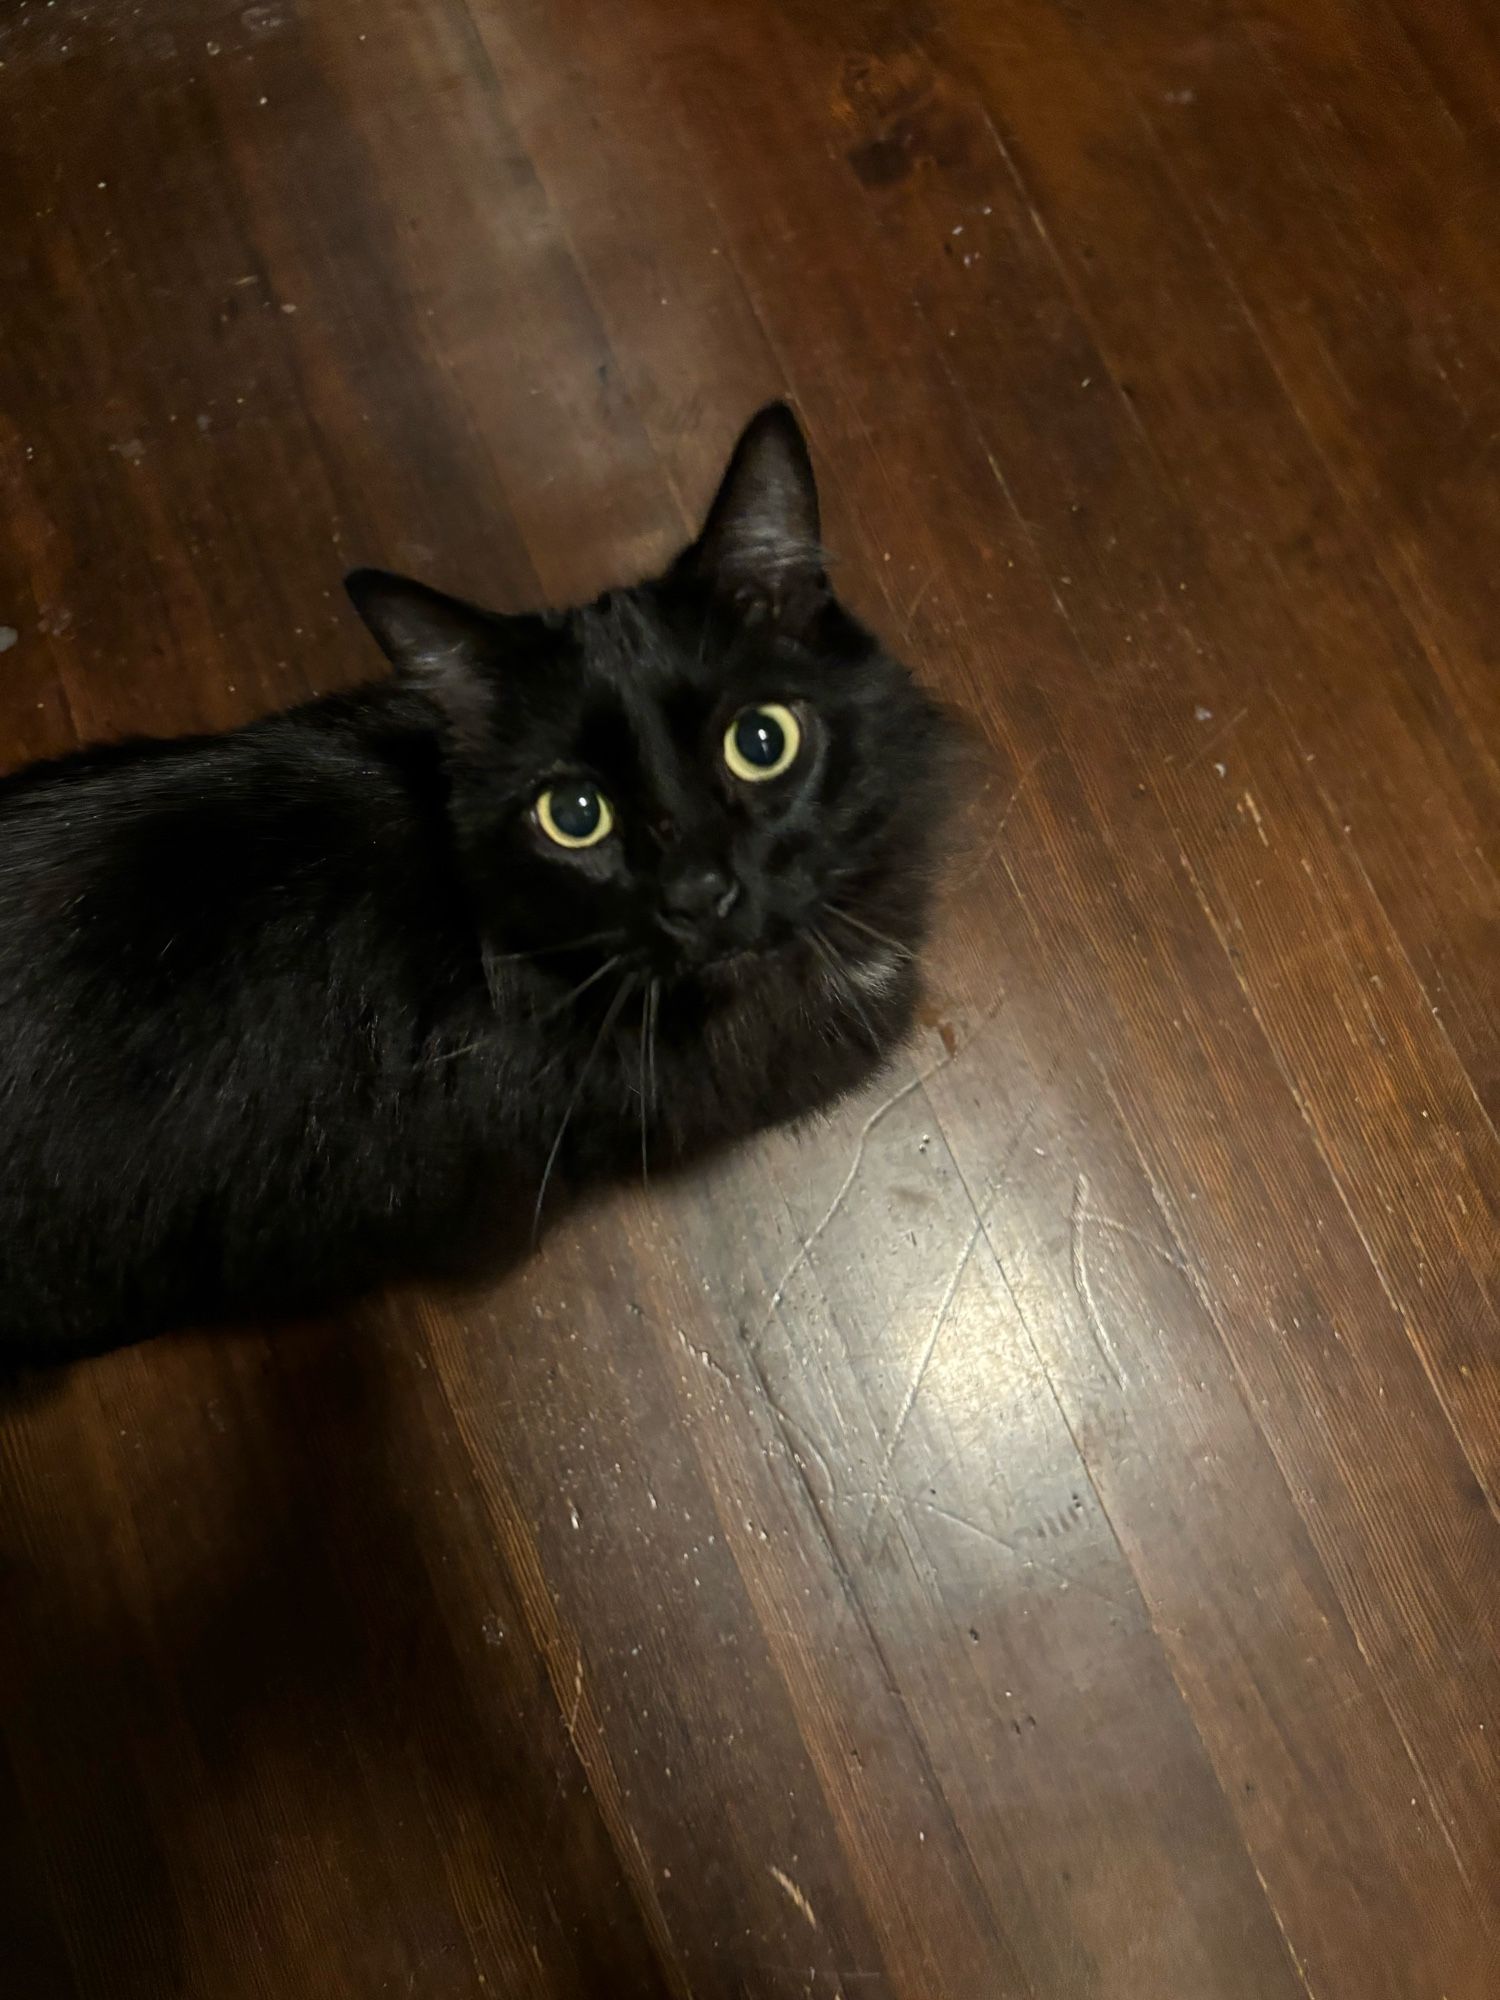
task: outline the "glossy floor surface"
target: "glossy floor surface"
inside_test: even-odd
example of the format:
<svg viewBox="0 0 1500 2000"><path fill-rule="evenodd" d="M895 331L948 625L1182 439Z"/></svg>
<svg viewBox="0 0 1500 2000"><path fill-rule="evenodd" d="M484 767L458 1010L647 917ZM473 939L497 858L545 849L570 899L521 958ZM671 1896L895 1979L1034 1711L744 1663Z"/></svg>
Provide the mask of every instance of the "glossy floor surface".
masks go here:
<svg viewBox="0 0 1500 2000"><path fill-rule="evenodd" d="M0 24L0 759L7 767L87 737L220 726L372 671L339 578L374 560L505 606L574 597L661 560L703 506L733 432L762 399L789 393L814 441L841 587L983 732L986 777L952 873L920 1034L891 1078L822 1127L762 1141L687 1187L624 1190L568 1220L505 1285L463 1309L405 1295L320 1327L174 1339L84 1367L0 1412L0 1988L28 2000L444 2000L477 1995L879 2000L1487 2000L1500 1991L1500 889L1500 28L1483 0L713 0L8 1Z"/></svg>

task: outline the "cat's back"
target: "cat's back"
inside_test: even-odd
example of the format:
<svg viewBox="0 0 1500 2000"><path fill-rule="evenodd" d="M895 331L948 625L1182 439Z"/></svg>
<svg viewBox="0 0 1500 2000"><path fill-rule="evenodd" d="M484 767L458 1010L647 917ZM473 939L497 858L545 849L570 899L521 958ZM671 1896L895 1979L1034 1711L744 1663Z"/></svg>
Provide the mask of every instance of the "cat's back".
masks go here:
<svg viewBox="0 0 1500 2000"><path fill-rule="evenodd" d="M81 751L0 779L0 1007L85 1000L96 1028L115 1005L136 1006L267 968L299 938L316 955L361 915L373 917L393 898L424 903L445 866L437 759L418 721L376 690L273 717L224 735L130 742Z"/></svg>
<svg viewBox="0 0 1500 2000"><path fill-rule="evenodd" d="M390 1178L416 1049L465 976L465 923L448 845L436 748L419 712L377 691L263 721L227 736L121 745L78 754L0 781L0 1333L116 1321L131 1299L168 1298L193 1281L201 1243L212 1242L214 1270L246 1265L262 1243L293 1255L301 1241L336 1241L338 1187L387 1203L402 1192Z"/></svg>
<svg viewBox="0 0 1500 2000"><path fill-rule="evenodd" d="M27 769L0 783L0 1156L22 1143L29 1124L76 1120L83 1106L159 1104L164 1085L183 1095L255 1060L272 1068L324 1041L338 1045L350 1014L388 1014L419 966L441 963L444 926L452 927L452 881L434 763L420 727L371 692L274 717L227 735L111 745Z"/></svg>

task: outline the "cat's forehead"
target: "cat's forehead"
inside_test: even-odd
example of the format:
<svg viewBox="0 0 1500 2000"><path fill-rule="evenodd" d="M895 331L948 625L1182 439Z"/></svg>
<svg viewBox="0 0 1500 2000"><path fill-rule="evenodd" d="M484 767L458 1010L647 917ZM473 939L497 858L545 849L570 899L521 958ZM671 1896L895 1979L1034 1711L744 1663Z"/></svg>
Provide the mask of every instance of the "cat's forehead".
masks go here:
<svg viewBox="0 0 1500 2000"><path fill-rule="evenodd" d="M572 614L572 636L581 687L588 692L614 691L628 709L642 703L658 704L687 721L734 698L764 697L777 692L804 693L823 682L816 661L798 649L789 649L768 629L754 629L706 601L684 598L650 587L610 593Z"/></svg>
<svg viewBox="0 0 1500 2000"><path fill-rule="evenodd" d="M680 623L669 616L665 608L640 591L613 591L572 614L572 635L583 680L596 686L615 687L628 694L659 695L673 685L696 679L708 683L710 661L696 655L686 643Z"/></svg>
<svg viewBox="0 0 1500 2000"><path fill-rule="evenodd" d="M591 678L580 690L568 731L568 750L590 768L617 783L654 788L677 779L697 764L716 703L713 689L662 671L633 679L614 676Z"/></svg>

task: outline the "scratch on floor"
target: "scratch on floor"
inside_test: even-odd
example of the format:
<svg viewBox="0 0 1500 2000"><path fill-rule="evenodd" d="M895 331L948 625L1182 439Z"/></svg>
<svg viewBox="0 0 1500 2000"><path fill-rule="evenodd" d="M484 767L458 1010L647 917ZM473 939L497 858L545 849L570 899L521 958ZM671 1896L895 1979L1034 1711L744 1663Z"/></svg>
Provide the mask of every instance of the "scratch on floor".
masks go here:
<svg viewBox="0 0 1500 2000"><path fill-rule="evenodd" d="M929 573L917 590L904 614L904 622L909 624L922 604L930 593L934 580L933 574Z"/></svg>
<svg viewBox="0 0 1500 2000"><path fill-rule="evenodd" d="M1031 1558L1025 1557L1012 1541L999 1532L970 1517L926 1499L919 1499L916 1503L925 1512L947 1521L993 1544L1012 1556L1025 1567L1034 1566Z"/></svg>
<svg viewBox="0 0 1500 2000"><path fill-rule="evenodd" d="M977 1215L932 1321L923 1349L908 1385L884 1455L882 1477L888 1474L934 1354L938 1340L950 1314L958 1289L983 1227L983 1217Z"/></svg>
<svg viewBox="0 0 1500 2000"><path fill-rule="evenodd" d="M1050 754L1050 750L1043 750L1033 757L1013 785L989 839L979 856L945 892L945 900L951 902L985 870L999 849L1009 821L1015 808L1036 772Z"/></svg>
<svg viewBox="0 0 1500 2000"><path fill-rule="evenodd" d="M805 1426L789 1415L776 1397L768 1392L768 1399L774 1415L787 1433L792 1434L787 1440L787 1446L796 1461L799 1451L805 1451L818 1465L827 1489L827 1497L830 1502L838 1500L838 1490L825 1454Z"/></svg>
<svg viewBox="0 0 1500 2000"><path fill-rule="evenodd" d="M1096 1344L1117 1387L1123 1390L1127 1385L1127 1379L1095 1298L1088 1265L1085 1232L1091 1217L1088 1177L1081 1173L1076 1176L1070 1228L1070 1257L1075 1288Z"/></svg>
<svg viewBox="0 0 1500 2000"><path fill-rule="evenodd" d="M804 1893L788 1874L775 1865L769 1865L769 1873L814 1930L819 1928L816 1914Z"/></svg>
<svg viewBox="0 0 1500 2000"><path fill-rule="evenodd" d="M942 1332L950 1314L962 1279L984 1227L983 1214L977 1214L933 1318L921 1352L906 1388L900 1408L883 1452L872 1509L862 1536L862 1547L866 1558L872 1553L875 1530L891 1500L891 1476L905 1429L915 1406Z"/></svg>
<svg viewBox="0 0 1500 2000"><path fill-rule="evenodd" d="M843 1180L828 1207L796 1251L774 1289L766 1311L750 1342L754 1352L783 1302L789 1284L840 1211L859 1173L871 1134L891 1110L960 1058L1005 1002L1003 993L978 1017L964 1042L896 1089L871 1112L858 1135L853 1156Z"/></svg>
<svg viewBox="0 0 1500 2000"><path fill-rule="evenodd" d="M1132 1226L1116 1219L1090 1210L1088 1220L1092 1227L1117 1235L1136 1244L1180 1274L1188 1276L1188 1267L1183 1258L1173 1250L1160 1244Z"/></svg>
<svg viewBox="0 0 1500 2000"><path fill-rule="evenodd" d="M986 1181L981 1191L979 1207L982 1216L987 1216L993 1197L1009 1184L1010 1171L1031 1128L1035 1115L1056 1075L1059 1064L1055 1060L1019 1121L998 1168Z"/></svg>
<svg viewBox="0 0 1500 2000"><path fill-rule="evenodd" d="M894 1107L917 1090L926 1079L922 1074L913 1077L882 1102L868 1117L858 1136L855 1151L842 1182L825 1212L799 1246L773 1291L766 1314L756 1332L756 1345L781 1305L789 1284L838 1213L855 1181L863 1161L869 1137L875 1128Z"/></svg>
<svg viewBox="0 0 1500 2000"><path fill-rule="evenodd" d="M1262 845L1269 848L1270 844L1261 814L1251 793L1247 790L1243 794L1243 801L1250 814Z"/></svg>
<svg viewBox="0 0 1500 2000"><path fill-rule="evenodd" d="M720 1378L739 1396L739 1386L729 1372L706 1347L701 1348L694 1344L686 1330L680 1326L675 1326L674 1330L681 1346L704 1367Z"/></svg>
<svg viewBox="0 0 1500 2000"><path fill-rule="evenodd" d="M1129 1602L1079 1575L1070 1575L1056 1562L1038 1550L1028 1554L1003 1534L969 1517L924 1498L920 1498L913 1503L924 1513L944 1520L996 1546L1011 1556L1023 1570L1036 1571L1056 1579L1061 1591L1076 1590L1117 1612L1133 1616L1139 1612L1139 1603ZM1160 1628L1180 1636L1176 1627L1164 1626Z"/></svg>
<svg viewBox="0 0 1500 2000"><path fill-rule="evenodd" d="M577 1741L577 1728L583 1696L584 1676L581 1650L576 1654L574 1686L568 1713L560 1717L576 1764L582 1765L584 1761ZM557 1781L552 1803L554 1810L566 1787L570 1768L563 1759L558 1766Z"/></svg>
<svg viewBox="0 0 1500 2000"><path fill-rule="evenodd" d="M581 1652L576 1659L574 1688L570 1710L565 1722L565 1729L570 1743L577 1753L576 1730L582 1701L584 1678Z"/></svg>
<svg viewBox="0 0 1500 2000"><path fill-rule="evenodd" d="M1231 735L1250 710L1248 704L1239 709L1204 741L1182 767L1184 776Z"/></svg>

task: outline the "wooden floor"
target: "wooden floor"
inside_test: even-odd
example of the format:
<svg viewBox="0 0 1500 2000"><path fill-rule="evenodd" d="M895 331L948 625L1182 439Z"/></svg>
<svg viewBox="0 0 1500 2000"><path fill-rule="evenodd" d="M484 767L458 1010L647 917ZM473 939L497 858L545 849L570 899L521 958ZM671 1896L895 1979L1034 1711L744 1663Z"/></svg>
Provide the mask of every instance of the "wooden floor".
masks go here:
<svg viewBox="0 0 1500 2000"><path fill-rule="evenodd" d="M604 1199L472 1309L397 1298L335 1325L169 1341L88 1366L0 1413L0 1989L19 2000L366 2000L489 1995L880 2000L1494 2000L1500 1977L1500 30L1487 0L630 0L8 1L0 25L0 763L93 737L222 725L375 669L339 578L373 560L508 606L577 596L664 558L703 503L735 429L763 398L789 393L813 437L845 591L984 732L988 776L953 875L920 1035L894 1077L821 1130L760 1142L698 1184Z"/></svg>

